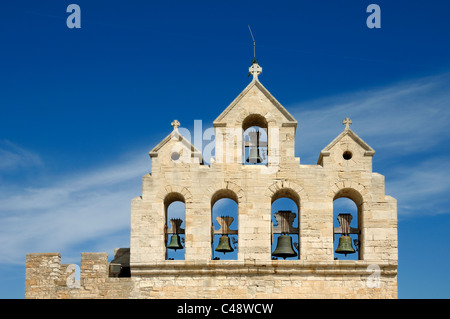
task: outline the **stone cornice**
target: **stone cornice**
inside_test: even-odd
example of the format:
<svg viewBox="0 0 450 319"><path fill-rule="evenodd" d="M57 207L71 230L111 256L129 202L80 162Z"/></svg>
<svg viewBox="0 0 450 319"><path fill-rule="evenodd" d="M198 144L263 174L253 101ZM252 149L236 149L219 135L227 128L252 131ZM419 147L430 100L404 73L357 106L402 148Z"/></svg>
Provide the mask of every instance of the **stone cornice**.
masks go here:
<svg viewBox="0 0 450 319"><path fill-rule="evenodd" d="M393 276L397 275L397 263L392 262L362 261L323 261L321 262L294 260L283 261L273 260L269 262L227 261L218 261L212 260L208 262L186 261L165 261L150 263L131 263L131 270L132 276L160 276L177 274L178 275L272 275L280 274L285 275L299 275L303 274L308 275L331 275L342 276L369 275L374 272L368 267L374 265L379 267L380 275L389 276Z"/></svg>

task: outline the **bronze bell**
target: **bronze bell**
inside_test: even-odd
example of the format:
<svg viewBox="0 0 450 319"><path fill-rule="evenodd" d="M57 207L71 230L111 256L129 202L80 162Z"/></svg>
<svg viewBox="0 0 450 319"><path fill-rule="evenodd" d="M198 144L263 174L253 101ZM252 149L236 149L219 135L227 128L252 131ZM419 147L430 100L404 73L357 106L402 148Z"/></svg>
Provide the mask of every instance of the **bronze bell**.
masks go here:
<svg viewBox="0 0 450 319"><path fill-rule="evenodd" d="M259 149L256 147L251 147L249 153L249 157L247 158L247 162L254 164L257 163L262 163L262 160L259 154Z"/></svg>
<svg viewBox="0 0 450 319"><path fill-rule="evenodd" d="M343 254L345 255L355 253L355 250L352 245L352 241L350 236L346 236L344 235L339 238L339 243L337 248L335 251L335 253Z"/></svg>
<svg viewBox="0 0 450 319"><path fill-rule="evenodd" d="M275 257L281 257L284 259L287 257L293 257L297 256L297 254L293 249L292 243L292 239L289 235L285 234L281 234L278 238L277 246L275 250L272 254Z"/></svg>
<svg viewBox="0 0 450 319"><path fill-rule="evenodd" d="M234 250L231 246L230 242L230 238L226 235L224 235L220 237L218 247L214 250L218 252L223 252L224 254L228 252L233 252Z"/></svg>
<svg viewBox="0 0 450 319"><path fill-rule="evenodd" d="M183 249L183 246L182 246L180 237L177 233L176 235L172 235L170 242L167 247L169 249L174 249L176 251L178 249Z"/></svg>

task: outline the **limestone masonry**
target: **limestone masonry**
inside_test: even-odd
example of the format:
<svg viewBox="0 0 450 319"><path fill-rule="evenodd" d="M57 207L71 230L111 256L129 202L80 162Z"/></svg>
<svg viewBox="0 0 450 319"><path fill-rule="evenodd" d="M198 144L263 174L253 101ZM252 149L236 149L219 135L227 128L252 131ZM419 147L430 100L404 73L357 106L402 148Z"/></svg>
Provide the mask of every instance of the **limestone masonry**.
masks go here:
<svg viewBox="0 0 450 319"><path fill-rule="evenodd" d="M304 165L295 154L295 140L297 121L269 92L257 78L262 69L255 60L249 70L253 78L246 88L213 122L215 134L215 152L208 165L204 163L204 154L179 132L180 123L174 120L172 132L149 153L151 160L151 173L142 177L142 195L131 200L130 247L116 249L114 259L109 262L107 253L81 253L80 280L75 281L73 265L61 264L61 256L57 253L31 253L26 256L25 298L393 298L397 298L397 204L395 199L385 194L385 177L372 171L372 161L375 151L350 129L351 119L345 118L343 131L319 153L317 165ZM231 228L226 218L219 219L221 230L214 229L212 210L215 203L225 197L237 203L237 214ZM273 255L272 245L281 233L298 238L295 247L296 257L284 259ZM237 260L221 260L213 257L222 255L213 250L220 237L215 235L221 232L225 239L233 233L238 239L236 246ZM356 260L339 260L333 244L351 236L352 240L346 243L355 249ZM278 224L274 224L272 206L275 200L286 197L295 203L297 210L277 215ZM343 197L355 202L357 212L351 221L346 213L333 211L333 201ZM167 256L171 238L178 235L182 237L183 260L170 260ZM184 202L183 229L175 219L168 220L167 210L173 202ZM260 163L248 163L246 157L259 158ZM332 225L339 213L340 228ZM298 217L298 222L293 225L293 217ZM250 130L249 139L244 133Z"/></svg>

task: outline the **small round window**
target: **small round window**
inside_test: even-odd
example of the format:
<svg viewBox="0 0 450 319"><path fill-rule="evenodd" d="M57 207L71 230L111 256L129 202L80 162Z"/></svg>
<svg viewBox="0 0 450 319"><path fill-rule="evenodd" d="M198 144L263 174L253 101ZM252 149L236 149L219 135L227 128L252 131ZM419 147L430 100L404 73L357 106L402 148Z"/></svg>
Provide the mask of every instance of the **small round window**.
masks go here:
<svg viewBox="0 0 450 319"><path fill-rule="evenodd" d="M352 157L352 153L349 151L345 151L343 154L343 158L346 160L350 160Z"/></svg>
<svg viewBox="0 0 450 319"><path fill-rule="evenodd" d="M178 161L180 157L180 154L177 152L172 152L171 155L171 159L174 161Z"/></svg>

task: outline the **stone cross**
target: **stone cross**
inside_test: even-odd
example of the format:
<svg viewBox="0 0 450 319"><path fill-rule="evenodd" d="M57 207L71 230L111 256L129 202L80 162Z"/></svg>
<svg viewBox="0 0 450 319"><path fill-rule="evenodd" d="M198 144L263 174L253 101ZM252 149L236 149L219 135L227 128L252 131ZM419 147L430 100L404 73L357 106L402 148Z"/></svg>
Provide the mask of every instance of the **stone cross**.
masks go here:
<svg viewBox="0 0 450 319"><path fill-rule="evenodd" d="M174 120L171 124L172 127L174 127L174 130L177 130L180 125L180 122L178 120Z"/></svg>
<svg viewBox="0 0 450 319"><path fill-rule="evenodd" d="M262 73L262 69L256 62L252 64L249 69L249 74L253 75L254 79L258 79L257 78L260 73Z"/></svg>
<svg viewBox="0 0 450 319"><path fill-rule="evenodd" d="M345 129L349 129L349 126L352 125L352 121L348 118L345 118L342 123L342 124L346 126Z"/></svg>

